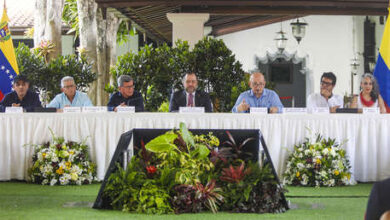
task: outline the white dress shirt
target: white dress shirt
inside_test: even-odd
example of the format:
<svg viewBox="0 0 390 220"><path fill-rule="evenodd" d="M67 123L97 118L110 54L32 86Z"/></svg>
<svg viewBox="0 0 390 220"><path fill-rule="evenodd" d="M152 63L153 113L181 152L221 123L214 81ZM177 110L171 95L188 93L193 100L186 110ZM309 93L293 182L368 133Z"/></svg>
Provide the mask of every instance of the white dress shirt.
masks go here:
<svg viewBox="0 0 390 220"><path fill-rule="evenodd" d="M330 107L339 106L341 107L339 108L343 108L343 97L339 95L333 94L332 95L328 100L320 94L318 93L313 93L312 95L311 93L307 99L307 108Z"/></svg>

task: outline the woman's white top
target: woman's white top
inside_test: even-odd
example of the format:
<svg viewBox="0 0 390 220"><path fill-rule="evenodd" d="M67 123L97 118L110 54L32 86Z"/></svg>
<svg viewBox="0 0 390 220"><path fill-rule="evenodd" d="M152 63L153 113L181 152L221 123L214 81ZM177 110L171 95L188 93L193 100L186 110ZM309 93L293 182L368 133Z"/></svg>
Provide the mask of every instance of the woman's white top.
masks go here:
<svg viewBox="0 0 390 220"><path fill-rule="evenodd" d="M379 98L376 99L375 103L371 106L364 106L361 102L361 93L357 98L357 107L360 108L364 108L371 107L369 108L379 107L378 104L378 100Z"/></svg>

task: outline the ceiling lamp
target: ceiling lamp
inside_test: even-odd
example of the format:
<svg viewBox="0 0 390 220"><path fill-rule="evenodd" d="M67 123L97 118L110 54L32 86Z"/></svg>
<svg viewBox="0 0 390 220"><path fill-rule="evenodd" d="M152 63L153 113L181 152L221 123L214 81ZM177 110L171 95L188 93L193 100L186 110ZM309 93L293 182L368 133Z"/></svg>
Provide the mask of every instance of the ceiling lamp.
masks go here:
<svg viewBox="0 0 390 220"><path fill-rule="evenodd" d="M278 32L276 32L277 35L276 36L274 40L275 40L277 49L279 50L279 53L282 53L284 50L286 46L287 42L288 38L287 40L286 33L282 30L282 26L281 25L281 30Z"/></svg>
<svg viewBox="0 0 390 220"><path fill-rule="evenodd" d="M296 18L298 19L294 22L290 23L290 24L292 28L292 33L295 38L299 44L302 39L305 35L306 26L309 25L305 22L300 22L299 18Z"/></svg>

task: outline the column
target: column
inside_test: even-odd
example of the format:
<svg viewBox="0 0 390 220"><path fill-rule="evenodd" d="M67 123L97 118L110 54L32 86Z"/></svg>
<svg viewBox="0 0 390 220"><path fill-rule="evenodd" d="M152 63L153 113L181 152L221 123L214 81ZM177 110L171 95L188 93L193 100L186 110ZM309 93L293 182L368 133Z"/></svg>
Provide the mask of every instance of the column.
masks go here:
<svg viewBox="0 0 390 220"><path fill-rule="evenodd" d="M179 39L184 41L188 41L191 50L197 42L203 38L204 34L204 23L208 21L209 17L209 14L203 13L167 13L167 18L172 24L172 41L173 45Z"/></svg>

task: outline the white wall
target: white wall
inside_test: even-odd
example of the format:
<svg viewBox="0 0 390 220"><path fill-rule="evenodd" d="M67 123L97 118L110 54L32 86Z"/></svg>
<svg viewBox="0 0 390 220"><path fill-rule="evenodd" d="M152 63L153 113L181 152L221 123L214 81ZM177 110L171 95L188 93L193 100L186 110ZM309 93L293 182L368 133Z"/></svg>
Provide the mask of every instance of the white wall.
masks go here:
<svg viewBox="0 0 390 220"><path fill-rule="evenodd" d="M117 44L117 56L118 56L122 55L131 51L132 52L137 52L139 47L138 40L138 34L137 34L133 36L129 36L129 41L126 42L121 45Z"/></svg>
<svg viewBox="0 0 390 220"><path fill-rule="evenodd" d="M314 78L313 92L319 92L319 87L320 77L323 72L331 71L335 73L337 77L337 83L334 92L343 96L345 92L350 93L351 87L351 60L354 56L354 52L363 51L363 29L364 25L359 23L366 17L338 16L309 16L304 18L308 24L306 31L306 35L302 40L299 46L299 50L305 52L309 55L311 63L309 64L312 69ZM276 48L274 39L276 35L276 32L280 30L280 23L277 23L230 34L218 37L224 41L228 47L232 50L236 57L243 65L245 72L256 68L255 55L266 48ZM287 34L288 41L286 50L291 51L297 50L298 45L291 32L290 21L282 22L283 29ZM382 28L378 24L377 29ZM360 61L363 62L362 55ZM357 87L355 83L355 92ZM356 37L353 36L356 32Z"/></svg>
<svg viewBox="0 0 390 220"><path fill-rule="evenodd" d="M74 43L74 36L72 35L62 35L62 54L63 56L66 55L74 54L75 52L73 45Z"/></svg>
<svg viewBox="0 0 390 220"><path fill-rule="evenodd" d="M62 35L62 55L67 55L74 54L74 50L73 46L74 36L70 35ZM12 35L12 38L15 39L30 39L32 38L27 38L22 35Z"/></svg>

